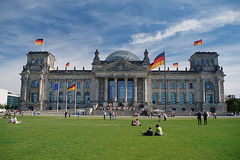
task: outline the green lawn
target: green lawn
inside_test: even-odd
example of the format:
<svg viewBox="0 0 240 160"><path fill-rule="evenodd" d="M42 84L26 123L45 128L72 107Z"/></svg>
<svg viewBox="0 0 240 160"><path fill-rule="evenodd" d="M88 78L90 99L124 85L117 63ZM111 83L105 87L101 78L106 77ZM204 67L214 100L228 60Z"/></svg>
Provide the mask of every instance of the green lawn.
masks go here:
<svg viewBox="0 0 240 160"><path fill-rule="evenodd" d="M146 131L148 126L152 126L154 130L157 123L157 119L149 119L140 117L141 127L136 127L130 126L132 118L120 118L116 120L105 120L95 117L80 117L82 118L73 117L65 119L64 117L34 117L26 116L17 118L24 122L21 124L8 124L6 119L0 119L0 147L1 151L0 160L16 159L14 160L25 159L52 159L101 159L105 160L107 159L126 160L143 159L147 160L156 159L175 159L180 160L199 159L228 160L233 159L235 160L240 159L240 118L226 118L208 119L208 126L198 126L195 118L170 118L165 122L161 121L160 124L167 135L159 137L152 136L152 137L141 136L140 131Z"/></svg>

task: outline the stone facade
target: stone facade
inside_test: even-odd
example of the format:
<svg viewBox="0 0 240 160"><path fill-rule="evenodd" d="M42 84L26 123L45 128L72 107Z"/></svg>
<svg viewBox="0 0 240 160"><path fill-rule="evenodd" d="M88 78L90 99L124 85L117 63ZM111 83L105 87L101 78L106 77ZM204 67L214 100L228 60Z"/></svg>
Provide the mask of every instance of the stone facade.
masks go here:
<svg viewBox="0 0 240 160"><path fill-rule="evenodd" d="M55 69L54 63L56 62L55 56L48 52L29 52L27 55L27 64L23 66L23 70L21 74L21 107L24 109L47 110L51 110L62 109L76 109L97 106L106 106L110 103L114 106L130 106L150 108L157 108L161 110L172 111L178 114L189 112L206 111L221 113L226 112L226 106L224 102L224 76L223 69L218 66L218 54L215 52L196 52L190 58L190 70L165 70L160 70L149 71L149 63L148 51L145 49L143 61L141 60L133 53L125 51L118 51L111 54L103 61L99 59L99 52L96 50L92 65L92 70L69 70L66 68L62 70ZM76 83L76 90L67 91L67 88ZM58 83L58 90L53 90L52 86ZM163 76L166 75L166 80Z"/></svg>

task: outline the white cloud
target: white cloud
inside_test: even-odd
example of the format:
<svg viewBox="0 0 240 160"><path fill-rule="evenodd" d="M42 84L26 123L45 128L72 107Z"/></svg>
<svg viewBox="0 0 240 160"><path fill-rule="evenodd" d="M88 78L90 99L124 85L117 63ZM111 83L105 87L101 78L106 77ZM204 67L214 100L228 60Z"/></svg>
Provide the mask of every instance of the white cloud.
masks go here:
<svg viewBox="0 0 240 160"><path fill-rule="evenodd" d="M157 41L159 41L166 38L171 37L175 35L180 32L186 32L190 31L201 32L206 32L211 30L215 28L221 27L228 24L239 24L240 22L240 12L228 11L222 11L216 15L212 15L210 18L194 19L190 19L184 20L180 23L170 27L163 32L158 30L156 34L144 33L138 33L134 35L131 36L132 40L132 44L136 44L147 43Z"/></svg>

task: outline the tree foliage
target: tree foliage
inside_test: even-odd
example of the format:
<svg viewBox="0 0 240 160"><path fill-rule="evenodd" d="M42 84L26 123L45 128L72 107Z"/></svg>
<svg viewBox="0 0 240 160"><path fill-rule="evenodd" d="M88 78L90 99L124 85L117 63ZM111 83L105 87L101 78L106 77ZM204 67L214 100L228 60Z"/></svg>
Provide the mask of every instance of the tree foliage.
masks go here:
<svg viewBox="0 0 240 160"><path fill-rule="evenodd" d="M234 98L230 98L232 99L229 99L225 101L227 105L227 111L230 112L237 113L235 112L240 112L240 99Z"/></svg>

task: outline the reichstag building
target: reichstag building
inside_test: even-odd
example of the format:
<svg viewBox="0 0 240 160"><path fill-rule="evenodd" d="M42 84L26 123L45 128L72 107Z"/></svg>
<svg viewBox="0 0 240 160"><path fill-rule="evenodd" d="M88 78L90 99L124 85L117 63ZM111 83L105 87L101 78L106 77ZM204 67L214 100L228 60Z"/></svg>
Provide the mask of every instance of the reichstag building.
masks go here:
<svg viewBox="0 0 240 160"><path fill-rule="evenodd" d="M190 69L180 70L177 68L173 70L166 69L166 72L162 69L154 70L149 70L150 62L147 49L143 54L145 56L142 60L132 52L122 50L112 53L104 60L99 60L99 52L97 49L93 61L91 70L79 70L75 68L70 71L66 66L65 70L60 70L54 66L56 60L54 55L46 51L42 52L29 52L27 55L27 64L23 66L23 71L20 73L21 77L21 108L27 110L56 110L58 105L58 110L87 108L97 106L105 107L109 105L120 107L129 107L133 106L137 108L151 108L169 111L173 111L178 114L189 112L206 111L221 113L226 112L226 106L224 102L224 75L223 70L218 64L218 54L215 52L196 52L190 58ZM76 84L76 89L68 91L67 88L74 84ZM53 84L58 84L57 90L52 88ZM163 77L166 73L166 79Z"/></svg>

